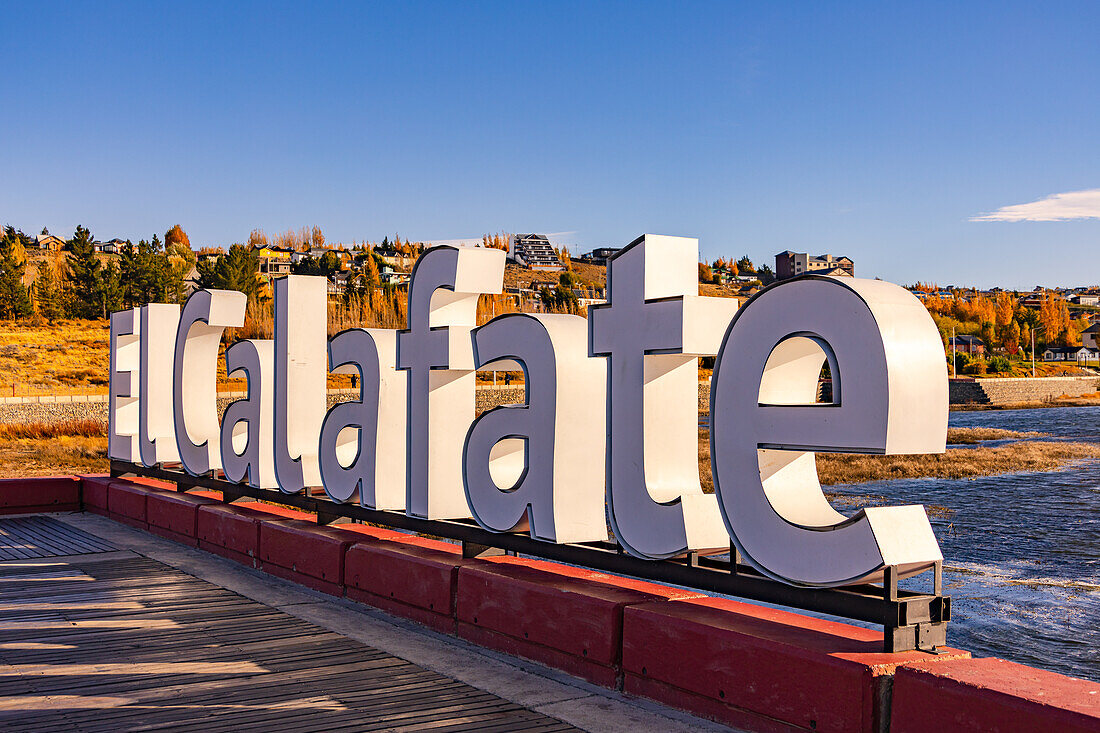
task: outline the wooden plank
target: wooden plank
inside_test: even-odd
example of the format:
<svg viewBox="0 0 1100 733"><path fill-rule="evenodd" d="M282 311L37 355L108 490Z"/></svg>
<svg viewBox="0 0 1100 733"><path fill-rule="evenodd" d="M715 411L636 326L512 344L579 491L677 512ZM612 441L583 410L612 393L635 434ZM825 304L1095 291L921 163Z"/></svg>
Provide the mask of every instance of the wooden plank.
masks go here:
<svg viewBox="0 0 1100 733"><path fill-rule="evenodd" d="M547 731L574 730L561 722L245 598L145 558L123 558L84 563L75 558L59 565L0 574L0 641L5 643L0 660L0 691L8 707L0 707L2 729L65 733L128 730L199 730L209 733L247 729L298 731L434 730ZM51 539L38 546L55 551L64 548ZM33 709L13 709L20 699L27 699Z"/></svg>
<svg viewBox="0 0 1100 733"><path fill-rule="evenodd" d="M28 559L98 553L116 550L110 544L85 532L67 525L51 517L32 516L0 519L0 560Z"/></svg>

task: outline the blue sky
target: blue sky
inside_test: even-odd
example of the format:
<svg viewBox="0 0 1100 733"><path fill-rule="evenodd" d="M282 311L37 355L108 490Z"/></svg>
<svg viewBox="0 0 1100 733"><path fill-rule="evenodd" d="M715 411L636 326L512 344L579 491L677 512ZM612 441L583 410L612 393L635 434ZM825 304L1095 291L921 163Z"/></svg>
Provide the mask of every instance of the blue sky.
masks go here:
<svg viewBox="0 0 1100 733"><path fill-rule="evenodd" d="M758 263L785 249L851 255L860 275L891 280L1024 287L1100 283L1100 4L904 4L394 3L378 5L0 2L0 100L0 220L34 232L70 233L81 222L101 238L144 238L180 222L195 245L242 242L256 226L271 232L317 224L331 241L376 240L395 232L419 240L457 239L501 230L553 232L574 251L627 243L643 231L699 237L706 259L749 253Z"/></svg>

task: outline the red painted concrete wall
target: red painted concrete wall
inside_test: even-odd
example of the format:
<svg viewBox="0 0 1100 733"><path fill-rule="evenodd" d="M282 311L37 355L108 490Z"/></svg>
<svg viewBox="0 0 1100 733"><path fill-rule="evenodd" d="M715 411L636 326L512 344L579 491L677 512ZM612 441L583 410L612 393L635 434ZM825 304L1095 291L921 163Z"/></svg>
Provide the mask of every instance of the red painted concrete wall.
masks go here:
<svg viewBox="0 0 1100 733"><path fill-rule="evenodd" d="M882 654L880 632L550 562L506 557L463 560L456 545L361 524L318 526L313 515L265 503L222 504L213 492L178 493L162 484L91 477L0 480L0 513L86 509L334 595L342 595L474 642L743 729L765 731L1013 731L1022 730L1100 732L1100 685L994 659L972 659L961 649L936 657L918 652Z"/></svg>
<svg viewBox="0 0 1100 733"><path fill-rule="evenodd" d="M81 484L78 478L71 476L53 477L0 479L0 515L20 514L44 512L80 511Z"/></svg>
<svg viewBox="0 0 1100 733"><path fill-rule="evenodd" d="M1100 683L1082 680L993 658L981 658L941 664L913 663L899 669L894 678L891 720L891 733L918 733L931 730L971 731L1041 731L1045 733L1079 733L1100 731Z"/></svg>

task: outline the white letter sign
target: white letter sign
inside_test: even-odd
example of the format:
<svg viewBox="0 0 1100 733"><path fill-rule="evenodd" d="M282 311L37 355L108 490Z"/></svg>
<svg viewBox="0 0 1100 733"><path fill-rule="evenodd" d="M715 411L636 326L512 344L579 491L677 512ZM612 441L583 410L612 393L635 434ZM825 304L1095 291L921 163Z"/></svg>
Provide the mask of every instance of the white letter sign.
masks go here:
<svg viewBox="0 0 1100 733"><path fill-rule="evenodd" d="M185 470L193 476L199 476L221 467L220 430L216 399L217 361L222 333L226 327L242 327L247 303L247 297L241 292L225 290L198 290L190 296L183 307L175 342L173 385L173 411L174 429L179 456Z"/></svg>
<svg viewBox="0 0 1100 733"><path fill-rule="evenodd" d="M178 460L192 477L223 469L226 481L295 494L304 490L332 501L429 520L462 520L475 538L470 517L484 529L558 543L616 542L615 551L652 560L729 552L732 542L747 562L769 577L795 586L822 587L882 581L889 566L902 578L937 566L943 559L923 506L866 508L848 517L831 508L818 479L814 453L913 454L945 451L948 397L945 359L938 332L925 307L907 290L879 281L808 274L765 288L738 311L736 299L699 296L697 239L644 235L607 260L607 303L591 307L588 316L508 312L477 328L479 296L503 289L506 253L489 247L432 247L415 263L408 289L406 330L352 328L328 338L328 284L325 277L290 276L274 280L274 338L236 342L226 350L227 374L247 377L248 395L228 405L220 426L216 390L218 350L225 328L242 326L248 299L236 291L199 290L182 307L158 304L112 314L108 453L112 459L158 466ZM523 370L525 395L475 417L477 369ZM699 357L717 356L711 389L711 466L716 492L704 494L699 471ZM327 410L328 370L358 377L358 395ZM832 403L816 402L823 364L832 378ZM523 284L550 282L525 270ZM346 507L331 514L370 516ZM418 525L402 517L397 526Z"/></svg>
<svg viewBox="0 0 1100 733"><path fill-rule="evenodd" d="M410 515L430 519L449 519L470 517L461 474L464 438L474 415L475 368L470 331L476 324L476 307L479 294L501 292L506 253L495 249L444 246L428 250L414 266L408 301L408 329L398 334L398 368L408 372L408 398L407 511Z"/></svg>
<svg viewBox="0 0 1100 733"><path fill-rule="evenodd" d="M239 483L244 482L256 488L275 488L277 484L274 469L273 432L273 398L274 346L272 340L244 340L231 345L225 352L227 376L232 377L244 376L247 380L247 397L228 404L222 421L221 438L222 467L227 480Z"/></svg>
<svg viewBox="0 0 1100 733"><path fill-rule="evenodd" d="M714 372L711 403L713 475L726 523L745 559L766 575L797 585L833 586L880 578L884 565L897 565L902 576L925 570L942 557L922 506L866 508L850 519L831 508L818 483L813 452L895 454L944 452L947 421L947 379L939 333L921 302L905 290L889 283L851 278L814 277L800 279L762 292L739 312L728 332ZM819 372L828 358L833 386L833 404L815 404Z"/></svg>
<svg viewBox="0 0 1100 733"><path fill-rule="evenodd" d="M323 276L290 276L274 280L275 338L275 380L274 439L275 471L280 489L286 493L294 493L308 486L320 486L321 478L317 454L319 433L326 411L327 280Z"/></svg>
<svg viewBox="0 0 1100 733"><path fill-rule="evenodd" d="M137 309L111 313L110 320L109 422L108 454L111 459L133 462L138 456L139 409L140 325L140 317Z"/></svg>
<svg viewBox="0 0 1100 733"><path fill-rule="evenodd" d="M381 329L351 329L335 335L329 343L329 361L333 373L344 373L349 370L360 376L360 394L358 400L335 405L326 416L320 433L320 468L325 491L334 502L346 502L358 496L359 504L373 509L404 510L406 498L406 417L407 383L406 372L396 370L396 331Z"/></svg>
<svg viewBox="0 0 1100 733"><path fill-rule="evenodd" d="M695 239L646 235L619 252L608 263L608 304L590 309L591 353L609 356L608 400L609 444L607 505L616 539L634 556L657 559L676 556L690 550L728 550L729 543L714 496L702 493L698 467L698 356L713 355L738 303L733 299L698 296L698 243Z"/></svg>
<svg viewBox="0 0 1100 733"><path fill-rule="evenodd" d="M587 324L580 316L508 314L497 318L473 332L479 368L499 360L519 360L525 374L526 404L500 406L481 415L470 428L463 456L467 498L474 517L483 527L500 532L528 529L533 537L559 543L603 540L607 538L604 507L605 426L601 415L592 413L591 406L605 402L606 360L587 357Z"/></svg>

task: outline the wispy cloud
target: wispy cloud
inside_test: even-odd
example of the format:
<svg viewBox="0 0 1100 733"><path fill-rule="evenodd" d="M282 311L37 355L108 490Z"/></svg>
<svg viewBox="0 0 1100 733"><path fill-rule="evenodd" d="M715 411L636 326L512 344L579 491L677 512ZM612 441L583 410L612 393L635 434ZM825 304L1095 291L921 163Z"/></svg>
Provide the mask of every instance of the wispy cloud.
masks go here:
<svg viewBox="0 0 1100 733"><path fill-rule="evenodd" d="M993 212L972 216L969 221L1003 221L1008 222L1031 221L1062 221L1078 219L1100 219L1100 188L1086 190L1054 194L1033 202L1002 207Z"/></svg>

